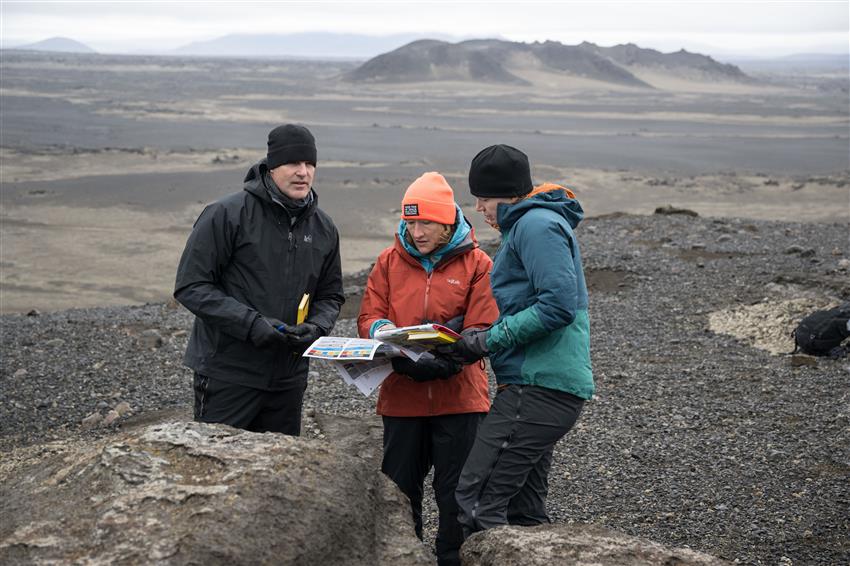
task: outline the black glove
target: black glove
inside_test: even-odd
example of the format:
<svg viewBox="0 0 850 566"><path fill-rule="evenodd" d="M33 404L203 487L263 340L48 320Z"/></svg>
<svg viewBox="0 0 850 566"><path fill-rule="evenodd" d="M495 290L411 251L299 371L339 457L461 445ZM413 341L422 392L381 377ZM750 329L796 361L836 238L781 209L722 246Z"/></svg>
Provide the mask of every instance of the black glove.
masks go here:
<svg viewBox="0 0 850 566"><path fill-rule="evenodd" d="M439 324L459 333L462 331L465 316L461 314L443 323L427 319L423 320L421 324Z"/></svg>
<svg viewBox="0 0 850 566"><path fill-rule="evenodd" d="M269 318L259 315L254 321L249 331L248 337L255 346L259 348L267 348L275 346L287 346L287 337L280 331L277 328L285 325L281 321L273 318Z"/></svg>
<svg viewBox="0 0 850 566"><path fill-rule="evenodd" d="M284 325L284 334L288 343L293 350L297 352L303 352L316 340L322 335L322 331L316 324L305 322L294 326Z"/></svg>
<svg viewBox="0 0 850 566"><path fill-rule="evenodd" d="M488 329L473 329L471 328L463 331L459 340L451 344L439 347L438 352L445 354L457 362L464 364L471 364L481 359L489 354L486 342Z"/></svg>
<svg viewBox="0 0 850 566"><path fill-rule="evenodd" d="M395 357L391 358L392 367L395 372L406 375L417 382L423 382L438 379L448 379L462 370L462 365L447 357L435 354L434 358L429 359L421 358L417 362L405 357Z"/></svg>

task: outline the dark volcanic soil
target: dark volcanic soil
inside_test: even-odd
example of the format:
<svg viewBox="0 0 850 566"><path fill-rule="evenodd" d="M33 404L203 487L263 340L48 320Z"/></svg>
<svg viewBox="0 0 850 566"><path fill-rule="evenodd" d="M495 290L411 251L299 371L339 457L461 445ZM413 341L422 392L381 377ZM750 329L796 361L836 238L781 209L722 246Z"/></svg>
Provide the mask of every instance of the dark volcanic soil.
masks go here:
<svg viewBox="0 0 850 566"><path fill-rule="evenodd" d="M850 392L850 361L792 357L755 348L747 336L761 333L783 338L791 331L788 312L850 298L848 225L713 220L683 216L620 216L590 220L578 227L591 294L592 354L599 395L587 405L577 427L558 445L550 478L549 512L555 522L591 522L664 543L690 547L745 564L850 564ZM0 446L7 458L15 448L56 438L104 434L128 421L124 415L109 427L82 431L81 420L94 413L104 414L124 401L131 406L133 418L152 418L153 410L190 410L190 372L180 363L192 317L180 307L153 304L137 307L73 310L35 316L9 315L1 317L3 354L0 364ZM313 364L305 410L346 414L372 414L375 402L346 386L328 366ZM747 326L746 314L758 311L762 317L757 333ZM354 334L351 318L339 321L335 334ZM428 535L433 536L435 510L426 508ZM710 330L728 321L740 321L725 328L737 337ZM348 282L351 299L356 302L356 277Z"/></svg>

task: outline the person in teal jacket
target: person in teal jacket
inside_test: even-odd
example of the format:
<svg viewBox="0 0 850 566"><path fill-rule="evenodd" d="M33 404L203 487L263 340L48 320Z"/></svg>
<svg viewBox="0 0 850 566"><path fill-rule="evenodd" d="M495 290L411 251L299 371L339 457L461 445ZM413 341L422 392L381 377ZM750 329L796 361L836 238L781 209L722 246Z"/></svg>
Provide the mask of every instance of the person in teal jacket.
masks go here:
<svg viewBox="0 0 850 566"><path fill-rule="evenodd" d="M499 387L490 411L482 423L458 483L456 497L465 534L505 524L532 525L550 522L545 507L549 473L554 446L574 425L586 400L593 397L594 384L591 366L588 299L579 246L573 231L583 217L583 209L570 190L550 183L533 188L527 155L512 146L496 145L483 149L472 161L469 176L470 192L477 198L476 207L487 223L500 231L503 239L494 259L490 283L501 315L489 330L466 330L459 341L447 348L448 353L462 363L473 363L488 355Z"/></svg>

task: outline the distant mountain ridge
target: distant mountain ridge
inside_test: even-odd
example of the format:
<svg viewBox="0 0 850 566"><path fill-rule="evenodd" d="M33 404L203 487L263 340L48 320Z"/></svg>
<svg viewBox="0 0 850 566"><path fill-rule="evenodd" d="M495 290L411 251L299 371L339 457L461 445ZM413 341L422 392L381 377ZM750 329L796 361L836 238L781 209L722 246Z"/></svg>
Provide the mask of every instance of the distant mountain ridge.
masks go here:
<svg viewBox="0 0 850 566"><path fill-rule="evenodd" d="M53 37L44 40L29 44L14 47L11 49L56 52L83 53L96 53L96 51L88 46L78 41L65 37Z"/></svg>
<svg viewBox="0 0 850 566"><path fill-rule="evenodd" d="M672 53L663 53L654 49L642 48L632 43L618 45L610 47L601 47L589 42L583 42L579 47L599 54L627 67L636 67L655 68L705 73L707 76L721 77L729 80L746 81L750 78L734 65L721 63L706 55L689 52L683 49Z"/></svg>
<svg viewBox="0 0 850 566"><path fill-rule="evenodd" d="M411 34L399 34L380 36L324 32L304 32L288 34L232 34L209 40L190 43L172 51L173 54L207 56L276 57L319 59L325 58L366 59L421 39L421 35ZM441 39L453 39L450 35Z"/></svg>
<svg viewBox="0 0 850 566"><path fill-rule="evenodd" d="M652 88L651 84L639 76L643 70L700 80L747 82L752 80L736 66L717 62L709 56L683 51L667 54L651 49L645 49L632 44L603 47L587 42L572 46L553 41L526 43L512 42L494 39L483 39L452 43L436 40L419 40L371 59L345 76L347 80L358 82L421 82L445 80L467 80L508 84L532 84L524 76L529 70L584 78L623 86Z"/></svg>

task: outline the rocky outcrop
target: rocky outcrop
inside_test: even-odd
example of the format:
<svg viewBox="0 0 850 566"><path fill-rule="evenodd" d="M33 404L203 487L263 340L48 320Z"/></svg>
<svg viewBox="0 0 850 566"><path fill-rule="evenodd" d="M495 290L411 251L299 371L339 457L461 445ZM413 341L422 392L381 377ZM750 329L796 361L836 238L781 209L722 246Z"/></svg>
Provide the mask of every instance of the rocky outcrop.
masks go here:
<svg viewBox="0 0 850 566"><path fill-rule="evenodd" d="M390 83L436 81L470 81L522 85L532 84L522 77L524 71L533 68L551 73L585 78L628 87L654 88L636 74L637 70L646 69L681 78L717 81L752 82L751 78L734 65L720 63L708 56L681 50L674 53L665 53L631 44L603 47L587 42L572 46L553 41L526 43L484 39L452 43L434 40L419 40L373 58L345 75L346 80L361 82L385 82Z"/></svg>
<svg viewBox="0 0 850 566"><path fill-rule="evenodd" d="M327 436L339 437L340 443L242 431L225 426L175 421L155 424L96 441L55 442L5 454L0 469L4 481L0 492L4 519L0 525L0 563L187 564L231 563L409 565L432 564L430 553L414 535L407 500L379 470L380 422L324 417L315 421L327 425Z"/></svg>
<svg viewBox="0 0 850 566"><path fill-rule="evenodd" d="M0 526L0 563L186 564L225 563L323 564L415 566L433 563L433 557L414 534L407 499L378 469L381 457L381 427L380 420L307 413L307 428L318 428L324 440L245 432L225 426L188 422L172 418L96 441L58 442L12 451L0 465L4 522ZM502 527L475 535L461 549L465 565L527 565L560 563L637 565L663 563L700 566L722 563L712 557L684 549L673 549L592 526L550 525L532 528Z"/></svg>
<svg viewBox="0 0 850 566"><path fill-rule="evenodd" d="M550 566L554 564L568 564L572 566L652 566L660 564L682 566L720 566L728 563L706 554L683 548L671 548L592 525L563 524L532 527L505 526L488 530L474 535L467 540L461 550L463 566Z"/></svg>
<svg viewBox="0 0 850 566"><path fill-rule="evenodd" d="M346 75L346 80L370 82L413 82L441 80L446 81L475 81L527 85L526 81L510 73L496 56L488 50L471 47L465 43L455 44L433 40L419 40L387 53L374 57Z"/></svg>
<svg viewBox="0 0 850 566"><path fill-rule="evenodd" d="M672 53L665 53L652 49L642 48L632 43L616 45L611 47L602 47L589 42L584 42L577 47L589 52L596 53L628 69L641 68L649 68L681 74L692 77L697 76L704 79L723 80L738 82L752 82L751 78L734 65L721 63L706 55L689 52L683 49Z"/></svg>
<svg viewBox="0 0 850 566"><path fill-rule="evenodd" d="M361 82L375 82L472 81L506 84L525 85L531 84L516 73L529 65L541 68L554 73L561 73L629 86L642 87L649 86L607 59L593 52L552 42L530 44L497 40L470 40L454 44L442 41L419 40L369 60L345 76L347 80Z"/></svg>

